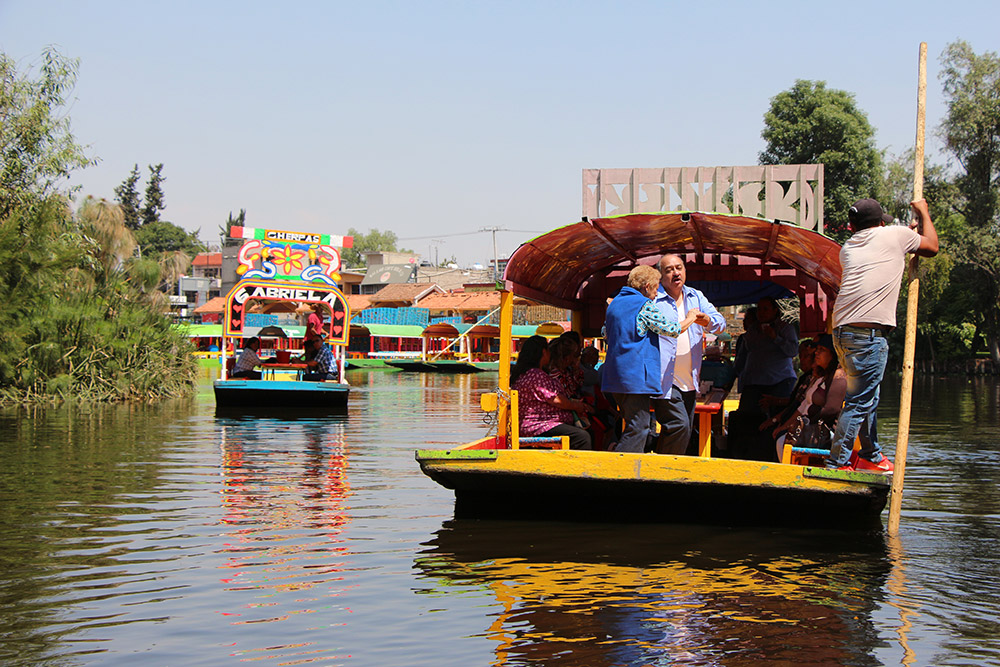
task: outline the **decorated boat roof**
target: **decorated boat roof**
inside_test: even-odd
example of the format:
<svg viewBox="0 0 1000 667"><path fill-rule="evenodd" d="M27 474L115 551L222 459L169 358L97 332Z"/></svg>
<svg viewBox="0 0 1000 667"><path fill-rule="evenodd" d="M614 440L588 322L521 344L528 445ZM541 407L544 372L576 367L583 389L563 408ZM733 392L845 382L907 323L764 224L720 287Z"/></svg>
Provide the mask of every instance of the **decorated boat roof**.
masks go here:
<svg viewBox="0 0 1000 667"><path fill-rule="evenodd" d="M823 317L839 288L841 269L839 258L840 245L823 234L789 223L744 216L715 213L674 211L655 213L640 213L584 220L548 232L521 245L509 258L504 277L506 287L516 295L573 310L603 309L606 301L624 285L629 270L639 264L654 265L663 254L678 254L685 260L689 285L701 289L716 306L752 303L764 296L782 297L797 294L805 300L823 300L811 306L817 317Z"/></svg>
<svg viewBox="0 0 1000 667"><path fill-rule="evenodd" d="M821 234L792 224L745 216L696 212L665 212L661 213L641 213L586 220L556 229L522 244L508 260L504 279L515 294L572 309L581 297L585 300L598 283L617 273L622 279L600 291L600 299L612 295L620 288L628 271L637 264L654 264L665 252L686 256L689 273L693 270L692 264L715 267L712 273L722 279L728 274L740 274L739 266L764 266L767 270L759 276L766 281L772 270L786 268L815 280L828 294L835 295L840 281L839 243Z"/></svg>

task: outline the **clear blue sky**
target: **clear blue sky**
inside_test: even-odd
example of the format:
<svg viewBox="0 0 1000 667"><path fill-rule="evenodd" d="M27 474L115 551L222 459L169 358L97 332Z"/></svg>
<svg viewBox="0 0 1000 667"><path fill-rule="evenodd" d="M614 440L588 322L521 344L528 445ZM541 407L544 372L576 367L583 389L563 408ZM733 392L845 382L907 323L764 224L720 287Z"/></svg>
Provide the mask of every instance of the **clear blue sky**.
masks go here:
<svg viewBox="0 0 1000 667"><path fill-rule="evenodd" d="M298 2L191 2L0 0L0 49L27 68L48 44L82 63L70 113L75 136L101 162L73 177L83 193L113 199L113 190L138 163L146 181L148 164L164 163L165 217L212 242L230 213L245 207L249 226L342 234L349 228L392 230L404 246L426 255L485 263L494 255L490 226L514 230L496 233L499 256L506 256L527 238L580 217L582 168L753 165L763 145L759 132L770 98L804 78L851 92L876 128L878 146L899 153L913 145L919 42L928 41L928 133L943 116L938 58L948 42L964 38L977 52L1000 51L1000 2L991 1L833 2ZM937 160L938 142L929 135L928 154Z"/></svg>

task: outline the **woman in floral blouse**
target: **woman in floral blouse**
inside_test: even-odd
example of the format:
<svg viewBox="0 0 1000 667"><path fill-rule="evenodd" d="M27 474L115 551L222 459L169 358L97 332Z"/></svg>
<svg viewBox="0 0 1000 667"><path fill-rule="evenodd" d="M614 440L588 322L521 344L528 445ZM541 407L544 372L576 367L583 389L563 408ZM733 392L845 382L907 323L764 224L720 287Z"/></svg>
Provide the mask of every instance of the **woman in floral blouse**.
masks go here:
<svg viewBox="0 0 1000 667"><path fill-rule="evenodd" d="M512 389L518 391L520 428L519 436L569 436L571 449L592 449L591 436L587 431L573 424L573 412L584 415L590 408L582 401L568 398L562 385L544 370L549 361L548 345L544 338L536 335L526 340L521 349L511 376Z"/></svg>

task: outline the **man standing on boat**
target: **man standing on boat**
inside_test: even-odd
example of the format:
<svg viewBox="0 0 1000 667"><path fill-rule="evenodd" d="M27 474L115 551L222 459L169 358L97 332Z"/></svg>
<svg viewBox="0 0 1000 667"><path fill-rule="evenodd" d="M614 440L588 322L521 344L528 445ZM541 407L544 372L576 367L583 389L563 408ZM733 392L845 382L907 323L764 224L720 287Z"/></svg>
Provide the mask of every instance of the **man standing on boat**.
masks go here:
<svg viewBox="0 0 1000 667"><path fill-rule="evenodd" d="M834 343L847 377L847 393L844 407L838 422L826 467L892 473L893 465L881 451L877 437L877 412L880 384L884 374L888 353L887 334L896 326L896 307L907 252L929 257L938 253L938 238L925 200L910 202L916 218L910 227L892 224L894 219L883 212L881 205L875 199L861 199L852 206L848 215L853 234L843 246L840 255L842 274L840 290L833 311ZM856 436L860 438L861 448L857 460L852 462L851 453Z"/></svg>
<svg viewBox="0 0 1000 667"><path fill-rule="evenodd" d="M661 393L659 335L675 338L689 328L699 313L692 309L680 323L668 319L652 302L659 286L660 274L651 266L640 265L630 271L627 281L608 306L605 325L607 350L605 363L602 369L602 390L611 394L618 406L624 421L623 433L614 451L621 452L644 453L650 432L650 415L651 397Z"/></svg>
<svg viewBox="0 0 1000 667"><path fill-rule="evenodd" d="M323 307L319 302L311 304L311 310L308 316L305 337L306 340L318 339L321 340L324 338L323 315Z"/></svg>
<svg viewBox="0 0 1000 667"><path fill-rule="evenodd" d="M660 336L661 395L654 400L655 415L661 429L656 445L656 452L663 454L686 454L693 430L695 404L702 361L702 342L705 332L720 333L726 329L725 319L703 293L686 285L686 270L682 258L675 254L666 254L659 260L658 267L661 275L660 286L654 301L658 309L671 321L681 322L691 309L700 311L687 332L675 338Z"/></svg>

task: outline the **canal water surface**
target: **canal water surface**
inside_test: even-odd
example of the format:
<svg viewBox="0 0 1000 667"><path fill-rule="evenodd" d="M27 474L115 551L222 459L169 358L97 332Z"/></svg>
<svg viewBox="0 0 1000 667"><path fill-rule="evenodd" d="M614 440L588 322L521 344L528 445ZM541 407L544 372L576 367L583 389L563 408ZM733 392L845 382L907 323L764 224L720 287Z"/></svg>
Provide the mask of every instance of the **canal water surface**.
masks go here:
<svg viewBox="0 0 1000 667"><path fill-rule="evenodd" d="M663 506L663 525L454 520L452 494L421 475L412 455L416 447L448 448L486 433L476 394L493 388L497 375L449 376L357 370L347 415L328 417L217 417L207 377L196 398L166 404L0 412L0 665L760 665L963 665L1000 664L1000 392L995 382L919 378L916 384L901 533L897 541L872 533L683 526L684 506ZM881 425L891 454L895 430L895 389L886 387Z"/></svg>

